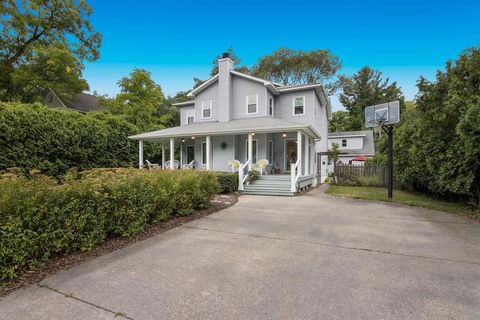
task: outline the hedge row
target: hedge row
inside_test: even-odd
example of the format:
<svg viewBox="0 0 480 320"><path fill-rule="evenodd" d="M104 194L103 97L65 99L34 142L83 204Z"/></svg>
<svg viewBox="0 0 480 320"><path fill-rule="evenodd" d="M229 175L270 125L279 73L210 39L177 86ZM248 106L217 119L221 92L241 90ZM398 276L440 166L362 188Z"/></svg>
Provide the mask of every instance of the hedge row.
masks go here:
<svg viewBox="0 0 480 320"><path fill-rule="evenodd" d="M191 214L195 210L209 207L211 198L219 191L217 175L212 173L189 171L167 172L130 169L98 169L80 173L73 172L66 175L62 184L47 176L36 174L28 178L16 172L10 172L0 175L0 276L2 280L13 278L22 270L36 265L56 254L81 250L89 250L110 236L129 236L139 233L148 225L175 216Z"/></svg>
<svg viewBox="0 0 480 320"><path fill-rule="evenodd" d="M109 168L135 166L138 158L138 148L136 142L126 138L141 131L141 130L121 117L104 112L95 112L84 115L70 109L52 109L40 104L0 103L0 171L13 167L19 167L23 169L37 169L50 176L60 176L74 166L81 171L96 168ZM158 143L146 144L143 154L151 160L155 160L161 151Z"/></svg>
<svg viewBox="0 0 480 320"><path fill-rule="evenodd" d="M220 193L229 193L233 192L238 191L238 173L231 173L219 172L217 176L218 181L220 189Z"/></svg>

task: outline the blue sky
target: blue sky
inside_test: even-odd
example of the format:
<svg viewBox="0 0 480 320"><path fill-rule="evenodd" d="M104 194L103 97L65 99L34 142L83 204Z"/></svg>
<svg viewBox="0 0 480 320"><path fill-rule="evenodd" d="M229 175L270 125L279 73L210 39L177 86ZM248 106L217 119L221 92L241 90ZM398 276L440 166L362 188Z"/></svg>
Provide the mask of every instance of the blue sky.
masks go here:
<svg viewBox="0 0 480 320"><path fill-rule="evenodd" d="M212 59L230 46L242 60L242 64L252 65L261 57L282 46L294 49L329 49L341 59L343 66L339 73L350 75L366 64L381 71L392 80L397 81L408 99L412 99L417 92L415 84L420 75L430 79L434 78L436 70L443 69L445 62L456 57L464 48L480 45L480 1L468 0L446 1L441 0L393 1L361 0L339 1L205 1L168 1L138 0L134 1L88 0L94 11L91 20L96 30L102 33L103 37L100 59L86 65L84 76L90 84L91 91L95 90L100 94L115 95L119 91L116 82L135 68L144 68L150 71L154 80L162 86L165 94L174 95L177 91L190 89L193 84L193 77L208 79ZM341 108L334 99L334 109Z"/></svg>

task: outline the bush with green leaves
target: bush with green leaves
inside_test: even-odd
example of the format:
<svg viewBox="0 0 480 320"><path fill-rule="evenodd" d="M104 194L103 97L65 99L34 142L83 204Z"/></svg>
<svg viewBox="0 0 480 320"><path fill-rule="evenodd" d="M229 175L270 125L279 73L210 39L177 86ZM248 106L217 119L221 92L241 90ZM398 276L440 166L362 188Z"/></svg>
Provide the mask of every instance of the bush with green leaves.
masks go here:
<svg viewBox="0 0 480 320"><path fill-rule="evenodd" d="M154 171L131 169L96 169L79 173L69 172L61 183L54 179L32 172L28 178L17 170L0 174L0 280L13 278L22 270L36 266L56 254L91 249L109 237L116 236L128 237L139 233L149 225L176 216L187 215L199 209L208 208L214 195L220 191L217 175L213 173L193 171Z"/></svg>
<svg viewBox="0 0 480 320"><path fill-rule="evenodd" d="M219 172L217 175L218 182L220 187L220 193L224 194L233 192L238 191L238 173L233 173Z"/></svg>
<svg viewBox="0 0 480 320"><path fill-rule="evenodd" d="M126 167L136 165L138 157L138 149L135 141L129 140L128 136L142 131L122 117L104 112L93 112L85 115L69 109L52 109L41 104L0 103L0 170L15 167L19 167L26 170L37 169L48 175L55 176L63 175L69 169L75 167L81 170L104 167ZM153 159L161 153L160 145L154 143L150 144L146 143L144 151L146 157Z"/></svg>

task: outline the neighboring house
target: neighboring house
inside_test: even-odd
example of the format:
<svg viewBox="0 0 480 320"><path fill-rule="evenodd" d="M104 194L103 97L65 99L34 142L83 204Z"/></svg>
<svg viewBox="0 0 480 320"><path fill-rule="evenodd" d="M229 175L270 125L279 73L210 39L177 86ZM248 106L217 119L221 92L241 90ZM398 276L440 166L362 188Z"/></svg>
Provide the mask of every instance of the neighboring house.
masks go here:
<svg viewBox="0 0 480 320"><path fill-rule="evenodd" d="M98 97L88 94L84 93L80 93L75 96L70 102L64 101L50 88L47 94L44 99L44 103L49 106L53 108L69 108L77 111L83 113L87 113L92 111L96 111L100 110L99 101Z"/></svg>
<svg viewBox="0 0 480 320"><path fill-rule="evenodd" d="M157 141L170 148L170 160L174 157L174 148L179 145L180 153L180 163L185 164L194 163L196 169L202 169L220 171L231 171L228 162L234 158L242 163L241 175L261 159L267 159L270 164L265 170L270 174L289 174L290 176L277 178L290 182L291 175L297 181L312 184L317 177L323 182L327 174L326 170L327 156L322 156L319 164L316 153L327 151L328 120L331 114L330 105L321 84L314 84L291 86L283 86L272 82L235 71L233 61L226 54L218 63L220 72L187 94L193 100L174 104L180 111L180 126L141 134L129 137L139 141L139 166L143 167L143 141ZM173 169L176 165L172 161L166 166ZM292 164L295 169L291 174Z"/></svg>
<svg viewBox="0 0 480 320"><path fill-rule="evenodd" d="M364 161L374 156L375 150L373 130L367 130L363 131L335 132L328 133L328 143L330 150L335 142L339 147L339 162L346 164L352 164L363 165ZM333 165L329 164L329 171L333 170Z"/></svg>

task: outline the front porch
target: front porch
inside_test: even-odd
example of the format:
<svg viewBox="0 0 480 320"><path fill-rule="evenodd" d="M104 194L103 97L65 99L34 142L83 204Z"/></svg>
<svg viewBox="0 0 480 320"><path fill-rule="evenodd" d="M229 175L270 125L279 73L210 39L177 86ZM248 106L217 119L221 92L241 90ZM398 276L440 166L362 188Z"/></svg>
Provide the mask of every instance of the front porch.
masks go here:
<svg viewBox="0 0 480 320"><path fill-rule="evenodd" d="M268 165L260 173L267 175L287 175L288 184L290 193L296 193L299 189L316 183L315 174L315 140L319 138L318 134L307 126L293 130L285 126L266 129L259 124L256 128L240 128L233 132L216 132L208 133L197 130L193 127L207 124L190 125L157 131L155 135L149 133L131 137L139 141L139 168L144 168L143 141L153 141L162 144L162 161L159 165L164 169L172 169L188 168L196 170L229 171L235 171L239 173L239 190L243 191L247 181L248 172L254 169L259 160L268 160ZM228 162L232 160L237 160L240 164L238 168L232 168ZM217 126L227 126L231 122L217 124ZM289 125L300 126L297 124L289 123ZM168 155L165 153L168 147ZM176 128L178 132L173 132Z"/></svg>

